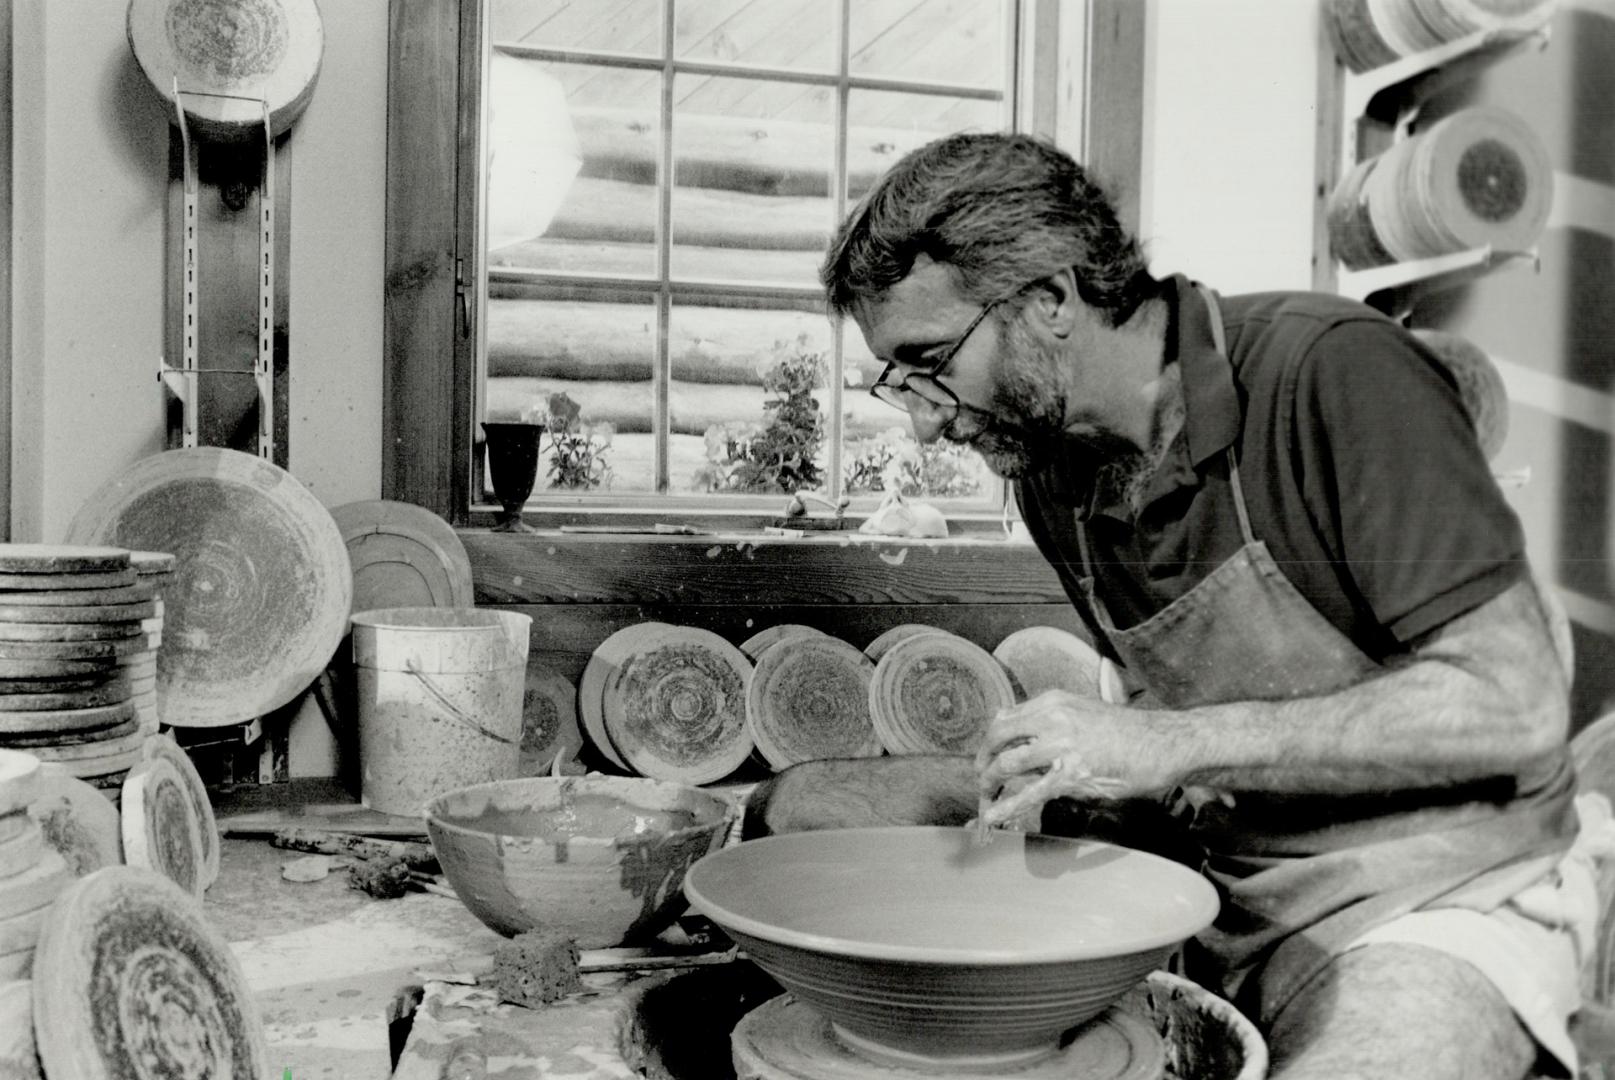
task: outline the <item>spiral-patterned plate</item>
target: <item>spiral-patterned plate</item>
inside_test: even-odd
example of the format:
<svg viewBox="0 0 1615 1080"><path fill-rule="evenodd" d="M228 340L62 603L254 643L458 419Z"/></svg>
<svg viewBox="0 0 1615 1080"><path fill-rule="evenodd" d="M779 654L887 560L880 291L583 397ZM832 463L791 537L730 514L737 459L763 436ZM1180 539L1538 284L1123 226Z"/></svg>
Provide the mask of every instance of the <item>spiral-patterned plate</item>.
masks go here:
<svg viewBox="0 0 1615 1080"><path fill-rule="evenodd" d="M196 817L203 855L201 882L204 889L218 877L220 858L220 839L214 811L204 783L191 758L169 734L147 735L142 747L143 760L161 759L170 763L177 774Z"/></svg>
<svg viewBox="0 0 1615 1080"><path fill-rule="evenodd" d="M778 640L758 655L747 696L747 722L758 750L774 769L780 770L802 761L826 758L877 756L883 751L869 711L869 686L876 665L860 650L840 639L820 634Z"/></svg>
<svg viewBox="0 0 1615 1080"><path fill-rule="evenodd" d="M693 784L714 782L734 772L752 752L753 742L745 721L747 689L753 666L740 650L715 633L692 627L668 626L635 639L632 651L606 681L602 700L604 721L611 742L635 771L650 778Z"/></svg>
<svg viewBox="0 0 1615 1080"><path fill-rule="evenodd" d="M210 925L198 901L158 873L132 866L105 867L73 883L54 904L42 927L33 968L33 1005L39 1054L47 1075L97 1080L192 1080L270 1076L262 1024L240 968L224 938Z"/></svg>
<svg viewBox="0 0 1615 1080"><path fill-rule="evenodd" d="M346 545L331 513L289 473L252 455L220 448L170 450L144 459L98 489L77 513L68 532L79 541L174 553L176 570L163 595L163 644L157 656L159 712L171 726L212 727L246 722L294 699L325 669L346 631L353 585Z"/></svg>
<svg viewBox="0 0 1615 1080"><path fill-rule="evenodd" d="M171 109L175 106L175 83L189 124L211 139L236 139L262 132L266 111L271 130L276 136L290 127L312 96L323 52L323 28L316 0L131 0L127 17L128 39L138 65Z"/></svg>
<svg viewBox="0 0 1615 1080"><path fill-rule="evenodd" d="M141 761L130 768L122 783L121 829L125 859L129 865L144 867L165 875L190 895L200 898L206 886L206 857L196 813L184 781L173 762L157 757Z"/></svg>
<svg viewBox="0 0 1615 1080"><path fill-rule="evenodd" d="M1010 678L992 655L971 641L940 629L907 637L890 647L877 663L870 687L870 708L878 737L889 752L973 754L994 714L1016 702Z"/></svg>

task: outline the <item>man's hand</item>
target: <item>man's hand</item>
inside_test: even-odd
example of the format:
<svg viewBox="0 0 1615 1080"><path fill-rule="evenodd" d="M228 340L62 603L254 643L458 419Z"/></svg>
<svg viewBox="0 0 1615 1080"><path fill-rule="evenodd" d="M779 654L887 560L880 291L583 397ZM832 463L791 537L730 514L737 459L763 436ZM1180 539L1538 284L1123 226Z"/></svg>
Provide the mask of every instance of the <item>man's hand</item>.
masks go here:
<svg viewBox="0 0 1615 1080"><path fill-rule="evenodd" d="M981 814L988 825L998 825L1025 815L1035 815L1047 801L1062 797L1088 801L1158 796L1175 782L1157 767L1159 757L1142 746L1140 716L1127 708L1060 690L1052 690L1000 713L990 724L975 759L983 805Z"/></svg>

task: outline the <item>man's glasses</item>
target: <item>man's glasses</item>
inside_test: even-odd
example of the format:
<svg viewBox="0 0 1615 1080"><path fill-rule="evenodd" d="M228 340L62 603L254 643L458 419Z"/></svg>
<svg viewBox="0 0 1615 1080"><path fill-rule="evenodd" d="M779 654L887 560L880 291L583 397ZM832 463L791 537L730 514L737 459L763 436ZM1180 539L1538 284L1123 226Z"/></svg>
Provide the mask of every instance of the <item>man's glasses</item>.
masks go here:
<svg viewBox="0 0 1615 1080"><path fill-rule="evenodd" d="M897 370L896 362L888 362L870 389L871 396L905 412L910 411L917 400L922 400L939 409L953 411L960 407L960 401L952 391L939 381L945 370L988 314L997 305L996 301L985 306L960 335L926 370L913 372L893 382L893 377Z"/></svg>

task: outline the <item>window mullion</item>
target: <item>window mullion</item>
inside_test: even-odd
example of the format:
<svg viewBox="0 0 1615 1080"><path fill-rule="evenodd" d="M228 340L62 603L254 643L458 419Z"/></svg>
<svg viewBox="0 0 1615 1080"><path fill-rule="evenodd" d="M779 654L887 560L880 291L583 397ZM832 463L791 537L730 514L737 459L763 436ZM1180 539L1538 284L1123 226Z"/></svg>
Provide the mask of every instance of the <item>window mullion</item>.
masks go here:
<svg viewBox="0 0 1615 1080"><path fill-rule="evenodd" d="M838 25L838 74L835 111L834 165L831 180L831 197L833 209L832 231L844 218L847 210L850 71L850 34L851 0L841 0ZM844 319L836 316L832 327L830 356L827 374L829 404L828 463L830 499L839 499L844 483L843 454L845 438L845 420Z"/></svg>
<svg viewBox="0 0 1615 1080"><path fill-rule="evenodd" d="M656 253L658 277L656 355L652 373L653 406L652 421L654 440L653 463L653 485L656 493L670 493L671 449L671 354L670 350L672 195L675 180L673 137L675 0L663 0L662 59L659 116L660 133L658 171Z"/></svg>

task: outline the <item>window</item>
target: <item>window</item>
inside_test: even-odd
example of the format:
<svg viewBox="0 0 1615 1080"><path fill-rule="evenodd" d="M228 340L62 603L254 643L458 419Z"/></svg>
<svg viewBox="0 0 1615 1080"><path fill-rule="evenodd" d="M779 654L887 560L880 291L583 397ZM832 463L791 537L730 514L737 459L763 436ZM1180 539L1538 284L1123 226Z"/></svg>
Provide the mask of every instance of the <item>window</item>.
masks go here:
<svg viewBox="0 0 1615 1080"><path fill-rule="evenodd" d="M394 0L389 155L389 440L384 487L390 497L447 500L453 520L489 502L475 421L543 418L549 423L531 507L575 512L638 508L778 513L784 491L813 490L869 506L892 484L960 509L997 510L1003 489L968 450L918 447L903 415L867 395L878 368L855 328L826 320L816 270L830 234L853 201L902 153L948 131L1028 128L1055 135L1081 128L1058 95L1076 96L1088 26L1070 21L1079 5L1004 0ZM459 59L455 141L417 126L420 110L447 113L443 72L421 62L432 51ZM424 344L451 335L453 364ZM433 199L447 193L457 208L450 222ZM450 273L458 299L441 305ZM452 260L437 246L452 233Z"/></svg>

